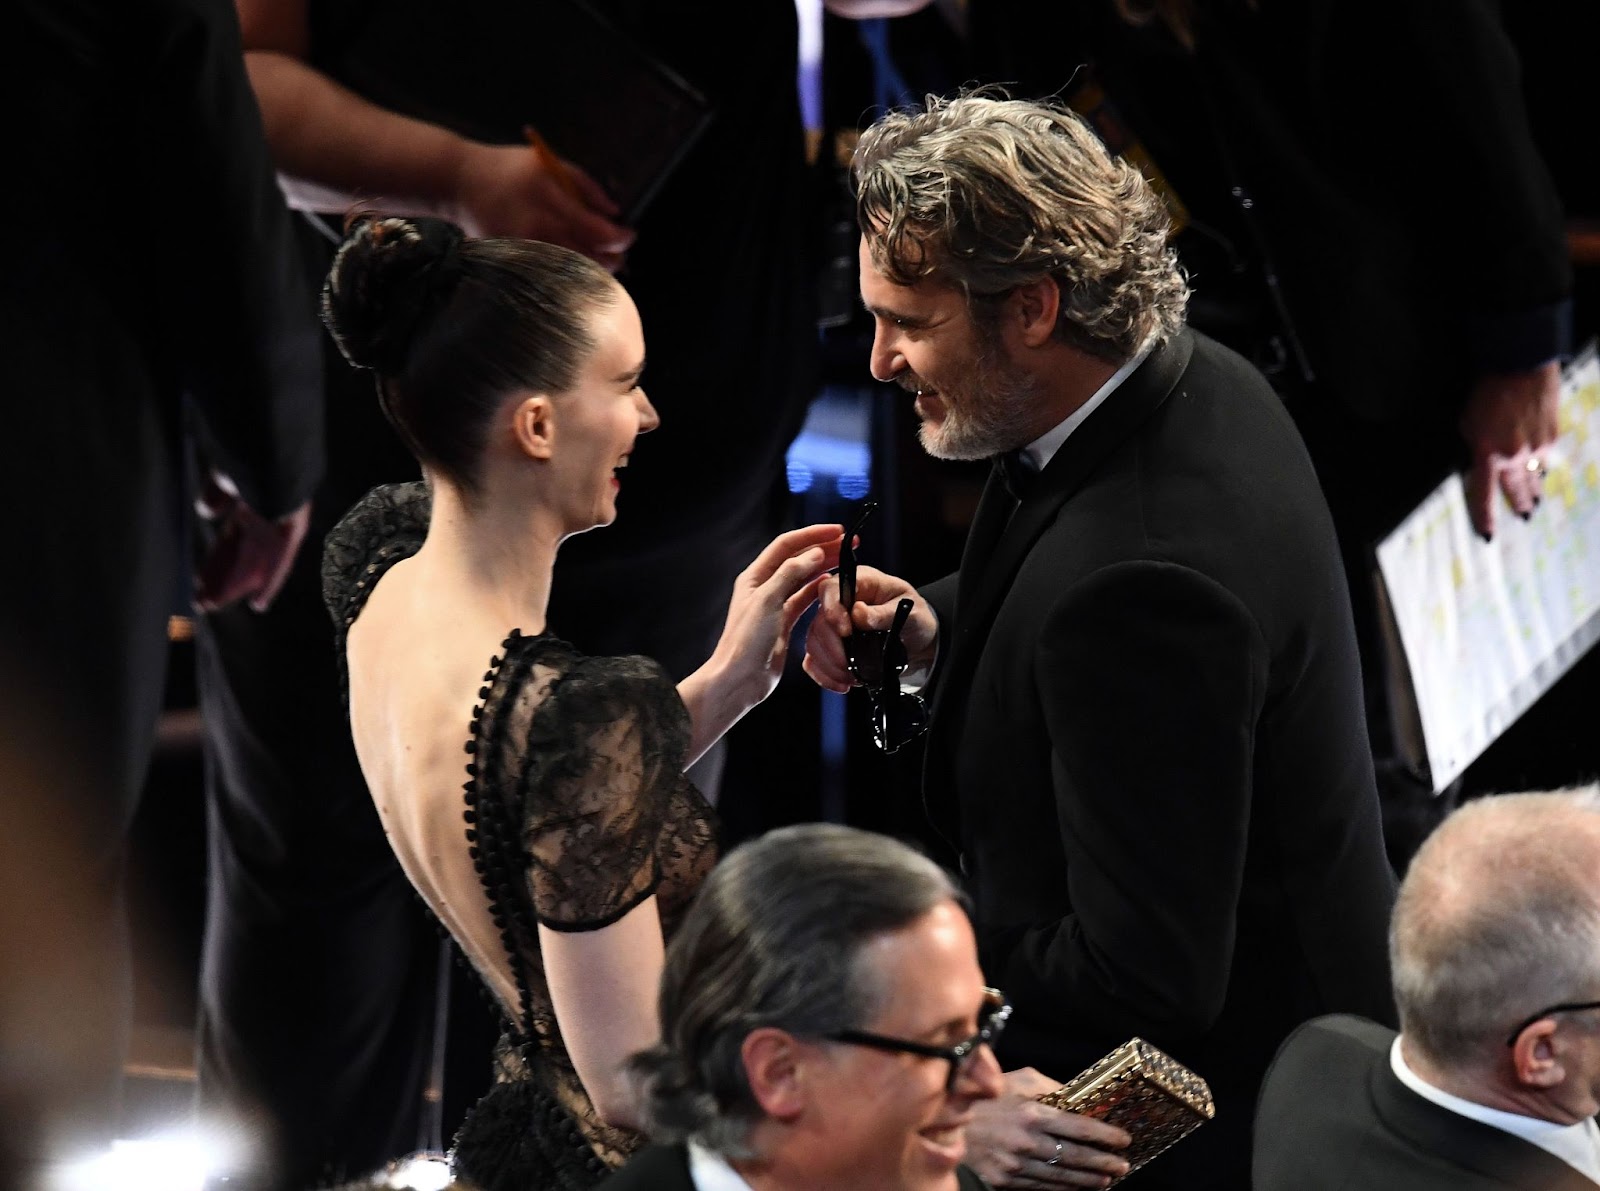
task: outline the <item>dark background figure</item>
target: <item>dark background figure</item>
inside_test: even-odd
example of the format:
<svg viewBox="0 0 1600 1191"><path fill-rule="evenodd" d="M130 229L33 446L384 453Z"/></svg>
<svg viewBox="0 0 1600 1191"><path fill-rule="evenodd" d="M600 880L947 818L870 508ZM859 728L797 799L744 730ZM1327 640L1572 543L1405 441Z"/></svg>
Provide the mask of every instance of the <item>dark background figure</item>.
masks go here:
<svg viewBox="0 0 1600 1191"><path fill-rule="evenodd" d="M975 0L968 10L967 73L974 81L1005 83L1020 95L1058 94L1091 112L1103 136L1159 180L1185 224L1175 241L1196 290L1189 321L1257 362L1283 396L1312 454L1340 535L1363 658L1365 690L1392 860L1400 868L1430 826L1459 799L1512 785L1554 784L1594 770L1600 759L1566 729L1569 694L1548 700L1439 797L1431 796L1427 771L1408 763L1395 730L1374 587L1374 547L1447 473L1461 467L1484 509L1531 514L1540 493L1525 464L1552 435L1556 366L1571 350L1571 278L1561 200L1530 127L1517 53L1490 0L1440 6L1417 3L1115 2L1057 5L1024 0ZM1491 512L1479 511L1479 530L1492 533ZM1566 688L1593 687L1593 678L1581 673ZM1510 508L1493 489L1504 484Z"/></svg>
<svg viewBox="0 0 1600 1191"><path fill-rule="evenodd" d="M678 678L706 658L722 626L714 599L788 515L782 460L815 388L808 177L796 87L796 15L789 0L683 6L605 0L594 7L707 95L716 116L631 229L619 230L599 204L575 210L522 139L529 113L508 110L481 141L451 131L448 110L424 121L375 104L341 83L355 67L378 68L369 48L413 27L400 7L345 0L270 3L241 2L248 63L281 174L337 192L303 222L302 248L316 275L325 274L342 210L359 198L396 210L446 210L480 233L532 235L567 243L616 269L651 330L647 384L664 422L631 459L626 514L617 525L562 548L550 625L590 654L648 653ZM311 550L268 618L210 617L199 635L202 703L211 753L211 896L202 987L202 1099L209 1104L256 1104L281 1132L272 1185L363 1172L421 1144L447 1143L468 1103L487 1084L494 1025L469 977L458 973L449 1002L449 1053L465 1056L466 1068L449 1067L442 1111L423 1108L429 1054L436 1050L437 941L386 846L357 769L335 679L333 636L318 596ZM326 345L330 471L315 500L314 540L375 483L413 478L417 470L380 413L371 387ZM538 40L539 8L485 2L451 16L482 30L481 52L468 61L440 62L466 97L482 72L521 72L562 48ZM761 818L762 784L728 782L722 805ZM724 54L708 29L739 29L742 52ZM693 775L715 790L715 764Z"/></svg>
<svg viewBox="0 0 1600 1191"><path fill-rule="evenodd" d="M60 1066L77 1072L69 1133L82 1145L107 1144L113 1136L131 996L123 904L124 846L162 707L169 616L191 607L190 560L200 558L200 598L215 603L243 594L263 603L304 530L303 508L322 468L321 388L314 364L316 326L291 247L291 225L263 142L259 113L242 69L235 14L222 0L23 0L4 11L0 94L13 114L10 150L14 180L0 205L12 236L0 306L5 344L0 371L9 417L0 476L15 566L0 596L6 619L0 673L16 747L49 750L29 761L36 780L4 783L7 820L20 818L12 800L33 800L40 853L77 856L83 871L62 878L77 899L69 967L52 970L49 948L37 954L39 984L60 992L58 1032L27 1039L35 1046L66 1045ZM204 491L225 514L196 548L190 507ZM13 914L49 922L44 885L23 888ZM228 477L234 497L195 480L216 472Z"/></svg>

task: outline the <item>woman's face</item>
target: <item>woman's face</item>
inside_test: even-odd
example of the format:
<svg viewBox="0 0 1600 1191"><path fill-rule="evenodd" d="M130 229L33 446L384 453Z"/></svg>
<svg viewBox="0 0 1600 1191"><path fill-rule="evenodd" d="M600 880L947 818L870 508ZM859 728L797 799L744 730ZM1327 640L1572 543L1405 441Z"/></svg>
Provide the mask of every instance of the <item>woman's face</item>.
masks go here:
<svg viewBox="0 0 1600 1191"><path fill-rule="evenodd" d="M552 459L557 468L558 494L568 532L575 533L612 522L617 514L617 499L636 438L659 425L659 418L639 383L646 359L641 321L633 300L619 288L617 300L596 307L587 322L595 347L572 389L557 398Z"/></svg>

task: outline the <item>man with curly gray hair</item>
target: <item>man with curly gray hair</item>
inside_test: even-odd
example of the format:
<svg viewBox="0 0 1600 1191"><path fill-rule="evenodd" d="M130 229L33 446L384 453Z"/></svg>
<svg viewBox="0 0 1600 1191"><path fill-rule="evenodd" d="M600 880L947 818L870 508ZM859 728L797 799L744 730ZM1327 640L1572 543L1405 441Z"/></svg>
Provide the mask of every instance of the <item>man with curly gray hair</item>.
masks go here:
<svg viewBox="0 0 1600 1191"><path fill-rule="evenodd" d="M956 574L921 587L866 567L853 568L854 602L847 608L831 583L809 633L806 669L826 689L867 685L885 747L902 744L923 720L869 663L877 640L853 635L898 626L910 679L927 684L924 798L937 835L949 841L973 896L983 971L1012 995L1016 1013L998 1054L1009 1071L1005 1096L977 1107L969 1135L973 1166L996 1186L1068 1186L1077 1176L1048 1165L1054 1120L1016 1108L1136 1034L1158 1045L1211 1082L1217 1119L1133 1177L1130 1187L1236 1188L1248 1185L1249 1126L1260 1078L1276 1046L1301 1020L1337 1009L1392 1019L1384 938L1395 880L1385 856L1345 579L1326 507L1300 437L1264 378L1242 358L1183 325L1187 287L1168 246L1164 206L1135 168L1109 155L1078 116L1055 106L978 92L885 116L862 135L855 156L862 298L875 323L872 374L913 394L924 448L938 458L995 460Z"/></svg>

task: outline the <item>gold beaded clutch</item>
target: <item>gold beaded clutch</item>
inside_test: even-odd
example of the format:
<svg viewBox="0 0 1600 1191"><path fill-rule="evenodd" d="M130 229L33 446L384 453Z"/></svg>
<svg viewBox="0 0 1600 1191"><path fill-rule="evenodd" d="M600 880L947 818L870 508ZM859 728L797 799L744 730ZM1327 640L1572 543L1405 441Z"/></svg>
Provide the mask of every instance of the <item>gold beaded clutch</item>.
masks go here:
<svg viewBox="0 0 1600 1191"><path fill-rule="evenodd" d="M1094 1117L1126 1130L1133 1140L1120 1154L1129 1162L1131 1174L1216 1114L1211 1093L1205 1080L1152 1045L1136 1036L1054 1091L1039 1098L1041 1102L1076 1114Z"/></svg>

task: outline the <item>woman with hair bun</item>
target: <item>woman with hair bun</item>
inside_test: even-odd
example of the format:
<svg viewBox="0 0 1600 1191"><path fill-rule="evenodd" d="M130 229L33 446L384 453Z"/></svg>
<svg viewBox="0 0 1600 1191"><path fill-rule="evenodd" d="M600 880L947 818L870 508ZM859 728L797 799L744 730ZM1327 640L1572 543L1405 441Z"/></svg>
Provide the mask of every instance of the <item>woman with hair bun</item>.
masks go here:
<svg viewBox="0 0 1600 1191"><path fill-rule="evenodd" d="M355 749L392 846L410 880L470 960L506 1020L492 1089L473 1109L452 1147L456 1176L482 1191L591 1187L641 1143L625 1057L657 1040L656 1000L664 943L715 858L713 812L682 771L776 686L791 630L837 557L842 526L816 525L779 535L736 580L723 635L707 663L675 687L658 664L641 657L586 658L546 629L545 616L557 547L567 537L612 522L635 440L659 423L643 388L644 342L635 303L607 272L580 254L537 241L465 238L452 223L366 216L350 229L324 286L323 319L350 362L375 372L382 409L419 461L426 481L375 488L326 538L323 593L339 635Z"/></svg>

